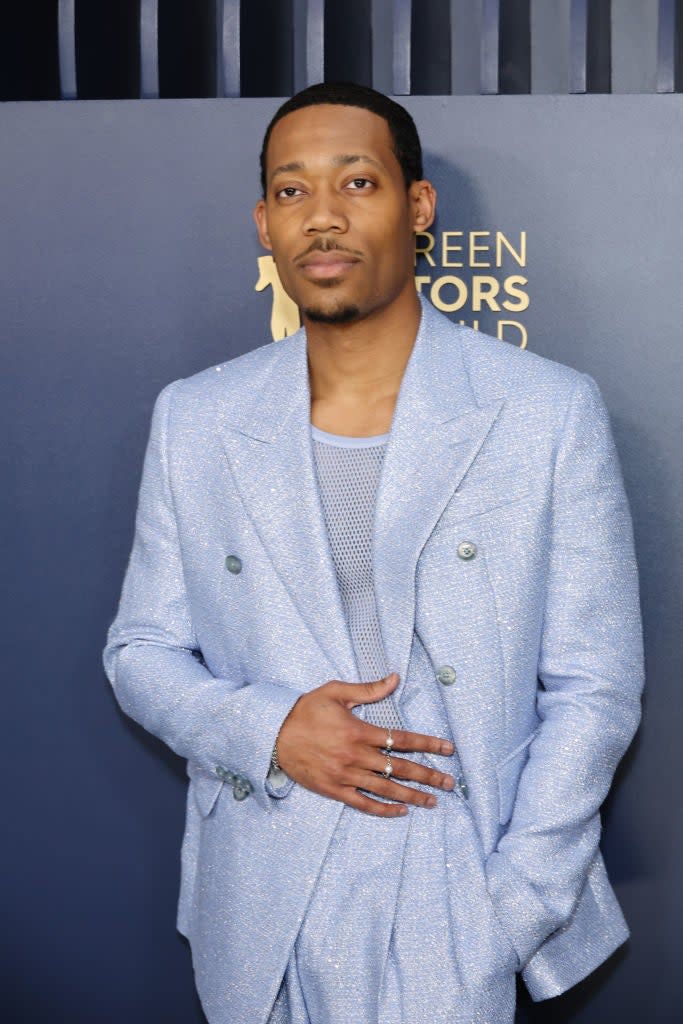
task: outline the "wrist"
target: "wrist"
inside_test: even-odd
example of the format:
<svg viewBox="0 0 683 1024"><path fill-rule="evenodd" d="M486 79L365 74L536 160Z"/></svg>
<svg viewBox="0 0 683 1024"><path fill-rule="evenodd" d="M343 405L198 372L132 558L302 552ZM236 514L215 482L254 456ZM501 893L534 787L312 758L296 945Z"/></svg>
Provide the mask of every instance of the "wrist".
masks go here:
<svg viewBox="0 0 683 1024"><path fill-rule="evenodd" d="M299 704L301 697L299 697L282 721L276 734L273 745L270 764L271 770L278 771L286 773L286 769L283 768L280 760L280 756L282 752L284 734L285 728L289 723L293 711Z"/></svg>
<svg viewBox="0 0 683 1024"><path fill-rule="evenodd" d="M282 769L279 761L278 742L284 721L279 729L274 741L270 764L271 771L282 771Z"/></svg>

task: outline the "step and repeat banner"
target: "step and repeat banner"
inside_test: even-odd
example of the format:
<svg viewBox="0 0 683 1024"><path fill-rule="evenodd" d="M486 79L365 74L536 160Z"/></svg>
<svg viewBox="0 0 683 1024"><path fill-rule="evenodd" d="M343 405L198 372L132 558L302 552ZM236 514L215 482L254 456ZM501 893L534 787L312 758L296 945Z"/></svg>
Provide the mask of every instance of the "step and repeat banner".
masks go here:
<svg viewBox="0 0 683 1024"><path fill-rule="evenodd" d="M258 154L265 127L279 100L21 103L0 106L0 304L3 337L0 412L3 421L4 667L5 839L0 849L6 890L1 964L4 1019L40 1023L57 1016L75 1024L187 1024L204 1019L193 986L189 947L174 930L186 781L184 764L120 713L102 671L101 652L116 606L132 539L137 492L153 401L163 385L296 330L299 313L281 289L271 258L259 249L250 213L258 196ZM621 767L603 815L603 853L633 936L600 970L558 1000L533 1005L520 987L518 1020L593 1023L679 1020L683 983L676 950L683 895L683 824L677 790L683 776L681 595L683 491L680 464L683 304L681 272L683 189L683 97L682 96L514 96L405 99L421 131L428 175L439 190L438 222L416 240L416 287L453 319L593 375L609 408L633 515L640 568L648 673L644 725Z"/></svg>

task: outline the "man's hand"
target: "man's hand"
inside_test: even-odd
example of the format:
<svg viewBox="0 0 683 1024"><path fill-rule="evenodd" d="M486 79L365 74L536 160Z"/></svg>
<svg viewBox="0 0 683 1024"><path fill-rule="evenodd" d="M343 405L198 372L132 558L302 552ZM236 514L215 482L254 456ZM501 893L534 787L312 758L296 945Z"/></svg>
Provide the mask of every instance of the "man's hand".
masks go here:
<svg viewBox="0 0 683 1024"><path fill-rule="evenodd" d="M387 737L386 729L364 722L352 713L351 709L359 704L378 701L390 694L399 681L398 674L392 673L383 679L365 683L350 683L332 680L302 695L291 709L281 728L277 742L279 765L289 777L310 790L374 815L390 817L407 813L406 803L429 807L437 803L433 795L382 777L388 755L382 753ZM453 777L407 759L394 757L394 751L418 751L449 755L455 751L452 742L432 736L392 729L393 746L391 754L392 776L447 790L454 787ZM360 793L359 788L399 802L386 804Z"/></svg>

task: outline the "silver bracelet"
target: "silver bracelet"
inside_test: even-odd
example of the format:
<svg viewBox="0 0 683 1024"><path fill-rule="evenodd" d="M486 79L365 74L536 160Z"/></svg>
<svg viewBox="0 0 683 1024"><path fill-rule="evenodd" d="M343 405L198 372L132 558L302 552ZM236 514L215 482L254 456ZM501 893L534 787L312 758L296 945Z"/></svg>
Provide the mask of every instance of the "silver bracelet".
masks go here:
<svg viewBox="0 0 683 1024"><path fill-rule="evenodd" d="M271 769L279 771L281 770L278 757L277 746L277 741L284 722L283 722L278 730L275 738L270 764Z"/></svg>

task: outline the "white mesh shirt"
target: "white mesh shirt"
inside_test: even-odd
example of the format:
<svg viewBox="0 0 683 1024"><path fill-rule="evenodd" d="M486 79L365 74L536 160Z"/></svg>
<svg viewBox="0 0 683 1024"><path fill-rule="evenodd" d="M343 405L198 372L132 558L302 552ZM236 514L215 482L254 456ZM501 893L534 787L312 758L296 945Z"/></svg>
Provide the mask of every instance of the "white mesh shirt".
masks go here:
<svg viewBox="0 0 683 1024"><path fill-rule="evenodd" d="M322 505L340 593L350 632L361 682L382 678L388 673L374 595L371 540L375 497L388 434L369 437L349 437L331 434L311 425L314 455ZM366 705L365 721L385 728L401 728L401 721L391 695L380 701Z"/></svg>

